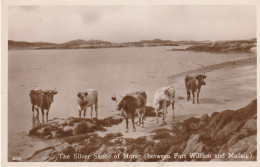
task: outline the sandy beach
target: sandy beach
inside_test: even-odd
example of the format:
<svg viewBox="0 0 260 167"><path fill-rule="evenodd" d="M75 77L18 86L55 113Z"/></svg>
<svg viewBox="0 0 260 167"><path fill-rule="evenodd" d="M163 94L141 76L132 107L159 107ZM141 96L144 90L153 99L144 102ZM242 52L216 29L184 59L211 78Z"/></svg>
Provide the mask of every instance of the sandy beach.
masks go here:
<svg viewBox="0 0 260 167"><path fill-rule="evenodd" d="M198 118L205 114L210 115L215 112L219 112L224 110L231 109L235 110L245 106L254 99L256 99L256 57L252 57L211 65L184 72L168 77L167 83L175 85L177 91L177 95L182 98L176 99L175 108L175 114L176 118L172 118L172 110L169 108L166 119L167 125L161 126L161 116L159 119L159 123L156 123L155 117L145 117L145 128L137 127L137 132L133 132L131 122L129 125L130 129L128 133L124 133L125 127L125 120L118 125L115 125L110 127L106 127L106 131L98 131L94 132L101 137L113 133L121 133L123 138L138 138L144 136L148 137L154 134L153 132L159 129L171 129L173 125L177 124L189 118L193 117ZM12 161L12 157L17 156L21 156L23 161L31 160L29 161L41 161L46 159L46 157L39 158L37 151L58 145L63 142L63 139L53 139L49 140L28 136L28 133L25 132L20 134L20 139L14 138L9 138L10 143L16 139L16 145L9 145L9 161ZM206 81L207 85L202 87L202 90L200 96L200 104L194 104L190 101L186 102L186 91L184 83L184 76L187 74L196 74L205 72L207 76ZM120 112L115 110L114 115L115 118L120 118ZM43 152L39 155L46 155Z"/></svg>

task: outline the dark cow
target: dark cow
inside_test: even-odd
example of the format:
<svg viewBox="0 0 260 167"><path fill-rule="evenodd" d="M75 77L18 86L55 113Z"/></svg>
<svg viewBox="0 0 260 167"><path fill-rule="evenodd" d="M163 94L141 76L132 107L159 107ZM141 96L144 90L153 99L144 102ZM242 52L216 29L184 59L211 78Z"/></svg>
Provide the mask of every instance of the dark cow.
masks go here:
<svg viewBox="0 0 260 167"><path fill-rule="evenodd" d="M136 131L134 119L135 117L135 113L137 112L139 118L138 125L138 126L142 124L142 127L144 127L144 119L147 96L145 91L140 90L135 92L129 93L122 97L112 97L112 100L117 102L117 110L122 111L123 111L126 121L126 132L128 132L128 115L131 115L133 127L133 131L135 132Z"/></svg>
<svg viewBox="0 0 260 167"><path fill-rule="evenodd" d="M202 85L206 85L206 82L204 80L206 77L205 73L204 75L199 74L201 75L192 76L188 75L187 75L184 80L185 80L186 89L187 91L187 101L191 100L190 94L192 91L193 99L193 105L195 102L195 94L197 91L197 102L199 105L199 95L201 88Z"/></svg>
<svg viewBox="0 0 260 167"><path fill-rule="evenodd" d="M91 89L87 89L79 91L77 95L78 97L78 102L79 116L81 119L81 111L84 111L84 119L86 115L86 113L87 107L91 107L91 117L92 119L93 106L95 106L96 116L97 119L98 115L98 93L96 89L89 88Z"/></svg>
<svg viewBox="0 0 260 167"><path fill-rule="evenodd" d="M37 112L37 119L39 115L39 109L41 110L42 116L42 123L44 123L44 110L46 110L46 119L48 123L48 115L50 108L51 104L53 101L54 95L58 93L56 90L47 90L45 91L35 89L31 90L29 95L31 100L32 107L32 111L34 115L34 110L38 111Z"/></svg>

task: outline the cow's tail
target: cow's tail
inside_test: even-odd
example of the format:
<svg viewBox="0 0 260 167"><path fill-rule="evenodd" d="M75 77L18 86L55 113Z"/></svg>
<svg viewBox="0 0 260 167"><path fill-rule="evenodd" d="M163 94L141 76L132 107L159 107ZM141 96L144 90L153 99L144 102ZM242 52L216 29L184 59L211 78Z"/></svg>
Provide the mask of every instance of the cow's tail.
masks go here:
<svg viewBox="0 0 260 167"><path fill-rule="evenodd" d="M98 94L95 101L95 109L97 112L98 108Z"/></svg>
<svg viewBox="0 0 260 167"><path fill-rule="evenodd" d="M185 84L194 78L194 76L188 75L184 77L186 78L184 79L185 83Z"/></svg>
<svg viewBox="0 0 260 167"><path fill-rule="evenodd" d="M190 79L190 77L191 76L187 75L184 80L185 82L186 85L187 83Z"/></svg>

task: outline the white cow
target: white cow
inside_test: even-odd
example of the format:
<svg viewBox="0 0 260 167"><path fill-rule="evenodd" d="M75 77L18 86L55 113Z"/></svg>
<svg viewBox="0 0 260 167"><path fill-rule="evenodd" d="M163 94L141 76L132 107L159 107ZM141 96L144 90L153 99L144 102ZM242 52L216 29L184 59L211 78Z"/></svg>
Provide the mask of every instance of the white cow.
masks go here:
<svg viewBox="0 0 260 167"><path fill-rule="evenodd" d="M158 112L162 109L163 109L162 116L163 125L167 124L165 120L166 115L168 106L172 105L173 114L173 118L175 117L174 112L175 94L175 87L172 85L164 87L163 87L159 89L155 92L154 99L154 104L156 112L156 120L158 124Z"/></svg>
<svg viewBox="0 0 260 167"><path fill-rule="evenodd" d="M78 97L78 101L79 115L80 119L81 117L81 111L84 111L84 118L85 118L87 107L91 107L91 117L92 119L93 105L95 105L96 117L97 119L98 115L98 93L96 89L92 89L92 88L90 89L86 89L79 91L77 95Z"/></svg>

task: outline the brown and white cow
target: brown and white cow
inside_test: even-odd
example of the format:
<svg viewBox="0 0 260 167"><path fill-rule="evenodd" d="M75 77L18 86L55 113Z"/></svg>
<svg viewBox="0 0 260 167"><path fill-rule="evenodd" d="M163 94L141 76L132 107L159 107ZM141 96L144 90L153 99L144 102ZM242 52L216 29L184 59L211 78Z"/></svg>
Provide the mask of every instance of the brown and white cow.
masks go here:
<svg viewBox="0 0 260 167"><path fill-rule="evenodd" d="M52 104L54 97L54 95L58 93L56 90L48 90L44 91L36 89L34 89L30 91L30 94L29 94L32 106L33 117L34 115L34 110L38 111L37 112L37 118L39 118L39 109L41 110L42 116L42 123L44 123L44 110L46 110L46 119L48 123L48 116L51 104Z"/></svg>
<svg viewBox="0 0 260 167"><path fill-rule="evenodd" d="M111 99L117 103L117 110L122 111L126 120L126 131L124 132L128 132L128 116L131 115L133 127L133 131L135 132L136 131L134 119L135 117L135 113L139 114L138 115L139 120L138 122L138 126L141 125L144 127L144 119L147 96L145 91L139 90L141 91L137 91L130 93L129 93L122 97L112 97Z"/></svg>
<svg viewBox="0 0 260 167"><path fill-rule="evenodd" d="M206 85L206 82L203 80L207 77L206 76L205 74L202 74L194 76L187 75L184 80L185 82L187 93L187 101L191 100L191 99L190 95L192 91L193 99L193 105L195 102L195 94L197 91L197 102L199 105L199 95L201 88L202 85Z"/></svg>
<svg viewBox="0 0 260 167"><path fill-rule="evenodd" d="M78 102L79 116L81 119L81 111L84 111L84 117L85 119L87 107L91 107L91 117L92 119L93 106L95 106L96 118L98 117L98 93L96 89L95 89L89 88L91 89L87 89L79 91L77 95L78 97Z"/></svg>
<svg viewBox="0 0 260 167"><path fill-rule="evenodd" d="M162 109L163 109L162 116L163 116L162 119L163 123L161 124L163 125L167 124L165 120L166 115L167 111L167 109L171 104L173 113L173 119L175 116L174 112L175 94L175 87L172 85L164 87L158 89L155 93L154 98L154 104L156 112L156 121L158 124L158 112Z"/></svg>

